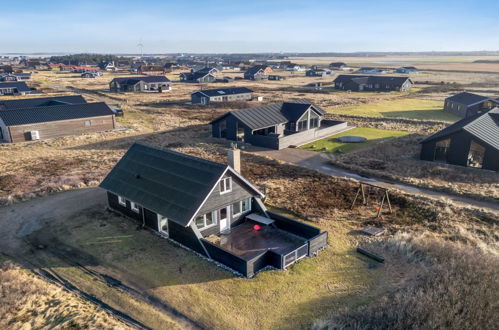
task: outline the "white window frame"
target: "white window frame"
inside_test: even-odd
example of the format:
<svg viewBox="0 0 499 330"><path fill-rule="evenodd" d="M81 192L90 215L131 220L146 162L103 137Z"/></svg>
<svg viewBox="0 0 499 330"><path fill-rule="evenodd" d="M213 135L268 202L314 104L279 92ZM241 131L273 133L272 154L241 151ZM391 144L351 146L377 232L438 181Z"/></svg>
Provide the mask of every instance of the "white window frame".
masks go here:
<svg viewBox="0 0 499 330"><path fill-rule="evenodd" d="M124 197L120 196L118 196L118 201L119 205L125 206L126 208L126 199Z"/></svg>
<svg viewBox="0 0 499 330"><path fill-rule="evenodd" d="M134 202L130 202L130 206L131 210L137 213L140 213L140 209L138 204Z"/></svg>
<svg viewBox="0 0 499 330"><path fill-rule="evenodd" d="M241 212L243 213L250 212L251 210L251 197L244 200L247 201L248 205L248 209L244 209L243 207L243 203L242 202L244 201L241 201Z"/></svg>
<svg viewBox="0 0 499 330"><path fill-rule="evenodd" d="M196 220L195 223L196 227L201 231L206 230L204 229L210 228L218 224L220 215L219 214L219 210L215 210L217 211L213 211L205 213L202 215L203 219L203 227L197 227L197 225ZM213 223L209 225L206 224L207 219L206 215L209 213L213 214L212 215ZM197 220L199 216L198 216L194 219Z"/></svg>
<svg viewBox="0 0 499 330"><path fill-rule="evenodd" d="M232 178L230 177L225 177L220 180L219 185L220 193L221 195L224 194L228 193L232 191ZM229 183L228 186L227 188L227 179ZM222 191L222 184L224 188Z"/></svg>
<svg viewBox="0 0 499 330"><path fill-rule="evenodd" d="M239 213L234 213L232 215L233 217L238 216L240 215L251 211L251 197L247 198L236 203L239 203L239 209L240 209ZM244 209L243 206L243 201L247 201L247 205L250 207L248 209ZM230 208L232 209L231 211L233 212L234 208L232 207ZM234 202L233 204L235 204Z"/></svg>

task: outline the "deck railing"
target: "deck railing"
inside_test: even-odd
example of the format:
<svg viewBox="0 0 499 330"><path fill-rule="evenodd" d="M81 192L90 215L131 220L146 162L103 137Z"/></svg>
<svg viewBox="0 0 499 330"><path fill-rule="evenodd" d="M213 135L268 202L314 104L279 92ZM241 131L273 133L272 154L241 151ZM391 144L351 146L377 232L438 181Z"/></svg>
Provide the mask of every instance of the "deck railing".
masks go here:
<svg viewBox="0 0 499 330"><path fill-rule="evenodd" d="M307 243L302 246L295 250L294 250L287 254L282 256L282 268L285 269L292 264L305 257L308 255L308 245Z"/></svg>

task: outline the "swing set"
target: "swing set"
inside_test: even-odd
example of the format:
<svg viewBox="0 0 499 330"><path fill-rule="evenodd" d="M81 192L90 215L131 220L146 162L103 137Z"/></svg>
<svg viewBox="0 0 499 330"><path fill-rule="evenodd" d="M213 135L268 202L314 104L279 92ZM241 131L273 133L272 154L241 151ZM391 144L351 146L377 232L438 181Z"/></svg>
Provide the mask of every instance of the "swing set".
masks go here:
<svg viewBox="0 0 499 330"><path fill-rule="evenodd" d="M390 213L392 213L392 209L388 191L388 189L383 187L378 186L371 183L364 182L360 182L355 197L351 206L351 209L353 209L360 194L362 197L362 205L367 206L369 205L369 198L377 200L379 206L376 206L375 209L377 212L376 218L379 218L381 215L386 201Z"/></svg>

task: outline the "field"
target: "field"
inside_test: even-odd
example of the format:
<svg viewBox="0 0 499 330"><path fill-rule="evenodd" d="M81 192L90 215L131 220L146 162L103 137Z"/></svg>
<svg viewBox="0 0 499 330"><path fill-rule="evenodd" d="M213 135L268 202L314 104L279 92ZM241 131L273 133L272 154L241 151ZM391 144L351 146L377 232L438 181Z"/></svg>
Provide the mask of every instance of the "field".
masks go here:
<svg viewBox="0 0 499 330"><path fill-rule="evenodd" d="M330 110L331 113L336 114L342 114L359 116L376 117L403 118L421 120L455 121L460 118L452 114L443 111L443 105L441 101L430 100L426 99L404 98L393 99L393 100L369 103L358 105L334 108Z"/></svg>
<svg viewBox="0 0 499 330"><path fill-rule="evenodd" d="M367 148L375 144L382 143L389 139L404 136L408 132L389 130L385 130L373 128L355 128L345 132L320 140L308 144L301 147L301 148L309 150L330 153L347 153L362 149ZM342 136L355 136L367 138L367 142L357 143L342 143L337 139Z"/></svg>
<svg viewBox="0 0 499 330"><path fill-rule="evenodd" d="M106 210L103 192L95 188L134 141L142 141L224 163L228 142L211 139L209 121L227 111L263 104L257 102L203 106L189 104L191 92L204 88L229 87L228 83L194 84L177 82L179 71L167 74L173 82L172 92L112 94L107 90L109 81L127 73L107 73L98 79L81 79L77 74L43 71L33 72L32 85L49 95L83 94L88 101L103 101L123 109L126 116L117 119L119 128L114 131L19 144L0 144L0 233L0 250L20 266L4 266L10 277L31 278L31 269L46 271L61 280L49 285L68 283L144 325L155 328L283 329L341 327L356 318L359 328L393 327L408 328L429 328L443 303L434 293L460 299L468 293L462 287L475 289L470 297L481 301L480 312L465 327L461 322L477 303L465 298L461 310L454 311L446 305L446 324L452 328L485 328L494 323L497 291L492 289L495 279L491 276L497 261L497 214L458 207L444 200L437 201L392 191L394 213L375 219L376 205L349 209L358 182L324 175L247 152L243 153L243 174L267 194L266 205L329 231L329 247L315 258L302 260L287 271L268 270L249 280L241 278L145 230L141 230L131 221ZM358 128L341 134L366 136L371 140L364 144L340 145L332 138L314 142L303 149L320 151L326 146L330 163L364 175L371 175L496 203L499 196L499 175L492 173L417 161L420 140L455 120L441 111L444 98L463 89L494 96L499 85L497 74L454 71L448 58L430 58L426 60L451 69L444 72L425 71L415 77L418 89L410 93L346 93L326 89L318 91L306 86L316 82L330 83L333 78L309 78L302 73L276 72L287 77L284 81L235 81L229 85L250 87L267 103L298 98L309 99L328 111L327 118L346 120ZM91 303L80 308L83 314L63 320L78 322L96 314L95 322L121 325L112 311L104 312ZM20 327L27 322L24 306L31 306L28 300L9 299L7 320L16 319ZM360 244L388 257L384 265L378 264L354 252ZM368 224L387 228L386 236L374 239L362 235L359 230ZM464 260L465 273L476 272L478 281L472 285L455 270L459 260ZM20 238L17 233L33 221L41 226ZM404 313L408 305L427 323L419 323ZM303 58L307 63L324 64L333 59ZM49 310L39 318L54 320L59 310ZM382 323L378 315L389 315L393 323ZM37 288L32 295L43 297L49 294ZM223 76L241 76L242 72L226 71ZM473 59L454 59L470 65ZM380 61L401 61L397 57ZM16 317L13 309L24 311ZM35 278L43 284L48 279ZM378 59L369 59L372 66ZM432 287L431 278L438 279Z"/></svg>

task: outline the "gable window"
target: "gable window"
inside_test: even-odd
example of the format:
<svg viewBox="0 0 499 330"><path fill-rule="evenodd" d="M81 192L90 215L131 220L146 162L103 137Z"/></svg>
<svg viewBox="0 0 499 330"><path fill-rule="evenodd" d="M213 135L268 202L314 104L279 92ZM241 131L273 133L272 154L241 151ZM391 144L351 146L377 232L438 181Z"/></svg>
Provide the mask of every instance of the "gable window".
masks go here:
<svg viewBox="0 0 499 330"><path fill-rule="evenodd" d="M232 182L231 177L225 177L227 178L223 178L220 182L220 193L222 194L230 192L232 189Z"/></svg>
<svg viewBox="0 0 499 330"><path fill-rule="evenodd" d="M315 112L311 111L310 116L310 128L315 128L319 127L319 121L320 117Z"/></svg>
<svg viewBox="0 0 499 330"><path fill-rule="evenodd" d="M198 216L195 221L197 228L201 230L212 226L216 224L217 223L218 215L218 211L214 211Z"/></svg>
<svg viewBox="0 0 499 330"><path fill-rule="evenodd" d="M468 155L468 166L480 168L482 168L483 164L484 157L486 150L483 146L479 144L474 141L471 141L470 147Z"/></svg>
<svg viewBox="0 0 499 330"><path fill-rule="evenodd" d="M141 212L139 211L139 207L138 204L137 204L133 202L131 202L131 210L137 213Z"/></svg>
<svg viewBox="0 0 499 330"><path fill-rule="evenodd" d="M302 131L307 130L307 120L305 119L306 120L299 121L297 124L297 131Z"/></svg>
<svg viewBox="0 0 499 330"><path fill-rule="evenodd" d="M126 199L124 197L120 196L118 196L118 203L123 206L126 206Z"/></svg>

